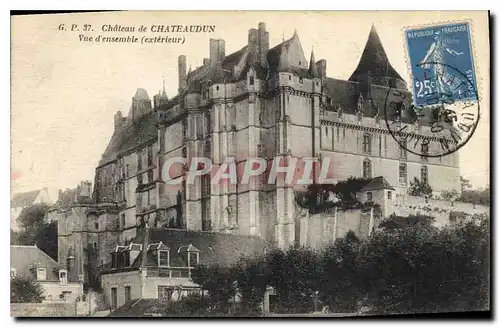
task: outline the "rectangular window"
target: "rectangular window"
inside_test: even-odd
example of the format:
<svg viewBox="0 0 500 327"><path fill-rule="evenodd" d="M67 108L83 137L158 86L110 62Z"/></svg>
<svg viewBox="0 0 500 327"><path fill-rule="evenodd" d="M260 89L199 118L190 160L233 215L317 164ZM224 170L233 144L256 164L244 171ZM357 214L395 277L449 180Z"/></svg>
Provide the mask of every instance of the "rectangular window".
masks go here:
<svg viewBox="0 0 500 327"><path fill-rule="evenodd" d="M142 155L140 149L137 153L137 170L138 172L142 170Z"/></svg>
<svg viewBox="0 0 500 327"><path fill-rule="evenodd" d="M137 177L138 184L139 186L143 184L143 178L142 174L138 174Z"/></svg>
<svg viewBox="0 0 500 327"><path fill-rule="evenodd" d="M147 149L147 155L148 167L154 166L153 165L153 151L152 146L149 146Z"/></svg>
<svg viewBox="0 0 500 327"><path fill-rule="evenodd" d="M382 152L381 154L382 148L382 138L380 134L379 136L379 156L382 156Z"/></svg>
<svg viewBox="0 0 500 327"><path fill-rule="evenodd" d="M183 142L186 142L187 138L188 128L188 124L187 119L184 119L182 122L182 132Z"/></svg>
<svg viewBox="0 0 500 327"><path fill-rule="evenodd" d="M125 302L129 302L131 299L131 286L125 286Z"/></svg>
<svg viewBox="0 0 500 327"><path fill-rule="evenodd" d="M209 173L203 175L201 181L201 185L202 197L206 197L210 195L211 193L211 184L210 186L211 181L211 177Z"/></svg>
<svg viewBox="0 0 500 327"><path fill-rule="evenodd" d="M429 147L429 141L425 139L422 142L421 146L421 150L422 156L421 156L423 161L428 161L428 156L427 158Z"/></svg>
<svg viewBox="0 0 500 327"><path fill-rule="evenodd" d="M111 289L111 310L115 310L117 307L117 289L118 288L114 287L112 288Z"/></svg>
<svg viewBox="0 0 500 327"><path fill-rule="evenodd" d="M421 169L421 183L425 185L428 184L428 171L426 166L423 166Z"/></svg>
<svg viewBox="0 0 500 327"><path fill-rule="evenodd" d="M363 153L370 154L371 152L371 135L369 134L363 134Z"/></svg>
<svg viewBox="0 0 500 327"><path fill-rule="evenodd" d="M163 267L168 267L169 265L169 251L165 250L159 250L158 253L158 266Z"/></svg>
<svg viewBox="0 0 500 327"><path fill-rule="evenodd" d="M249 84L252 85L254 85L254 76L250 76L249 80Z"/></svg>
<svg viewBox="0 0 500 327"><path fill-rule="evenodd" d="M207 134L213 133L212 132L212 127L211 116L209 111L207 111L206 114L206 120Z"/></svg>
<svg viewBox="0 0 500 327"><path fill-rule="evenodd" d="M197 252L189 252L188 255L189 267L194 267L198 265L199 257L199 253Z"/></svg>
<svg viewBox="0 0 500 327"><path fill-rule="evenodd" d="M204 198L201 203L202 217L202 230L205 231L210 231L211 229L210 209L210 198Z"/></svg>
<svg viewBox="0 0 500 327"><path fill-rule="evenodd" d="M391 200L392 198L392 191L388 191L388 199Z"/></svg>
<svg viewBox="0 0 500 327"><path fill-rule="evenodd" d="M407 149L406 151L407 144L406 139L401 139L399 145L399 152L400 158L406 159L407 157Z"/></svg>
<svg viewBox="0 0 500 327"><path fill-rule="evenodd" d="M407 178L407 169L406 164L403 163L399 165L399 179L400 183L405 184L406 184Z"/></svg>
<svg viewBox="0 0 500 327"><path fill-rule="evenodd" d="M169 286L158 285L158 298L167 299L171 299L173 292L173 288Z"/></svg>
<svg viewBox="0 0 500 327"><path fill-rule="evenodd" d="M115 224L115 229L120 229L120 219L116 219Z"/></svg>
<svg viewBox="0 0 500 327"><path fill-rule="evenodd" d="M46 280L47 278L46 273L46 269L44 268L37 268L37 280Z"/></svg>
<svg viewBox="0 0 500 327"><path fill-rule="evenodd" d="M154 178L152 177L154 177L153 170L149 170L147 174L148 178L148 183L153 183L154 179L153 181Z"/></svg>
<svg viewBox="0 0 500 327"><path fill-rule="evenodd" d="M125 222L126 222L125 218L125 214L123 214L125 213L121 214L121 219L120 223L122 228L126 227L125 226Z"/></svg>
<svg viewBox="0 0 500 327"><path fill-rule="evenodd" d="M373 201L373 197L372 192L368 192L366 193L367 197L367 202L371 202Z"/></svg>
<svg viewBox="0 0 500 327"><path fill-rule="evenodd" d="M369 160L364 160L363 163L363 178L367 179L372 178L371 165L371 161Z"/></svg>

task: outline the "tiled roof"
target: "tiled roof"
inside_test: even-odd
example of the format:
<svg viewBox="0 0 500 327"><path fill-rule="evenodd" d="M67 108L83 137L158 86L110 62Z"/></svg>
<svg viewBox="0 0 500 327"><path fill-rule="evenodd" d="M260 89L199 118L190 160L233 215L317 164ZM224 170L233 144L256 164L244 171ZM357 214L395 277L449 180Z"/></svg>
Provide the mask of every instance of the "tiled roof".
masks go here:
<svg viewBox="0 0 500 327"><path fill-rule="evenodd" d="M10 245L11 268L16 268L16 275L31 276L30 268L45 268L46 272L47 280L58 280L58 270L65 268L36 246L20 245Z"/></svg>
<svg viewBox="0 0 500 327"><path fill-rule="evenodd" d="M42 190L36 190L22 193L18 193L14 195L11 201L11 207L15 208L16 207L25 207L31 205L35 200L38 195L41 191Z"/></svg>
<svg viewBox="0 0 500 327"><path fill-rule="evenodd" d="M151 112L139 118L138 121L128 125L124 125L121 129L116 129L98 165L103 165L115 159L117 154L120 154L132 149L137 146L156 139L157 137L157 128L156 130L157 117L156 113Z"/></svg>
<svg viewBox="0 0 500 327"><path fill-rule="evenodd" d="M380 176L373 178L360 190L362 191L366 191L379 190L384 189L395 190L387 181L383 176Z"/></svg>
<svg viewBox="0 0 500 327"><path fill-rule="evenodd" d="M264 239L260 237L211 232L193 231L159 228L148 229L149 235L147 245L154 245L156 249L161 242L162 249L170 248L170 266L175 267L187 267L184 249L190 248L192 252L199 252L199 260L200 264L210 264L229 265L234 263L241 257L264 254L267 244ZM146 256L145 266L154 267L158 265L155 257L151 248L150 248ZM131 241L136 244L143 244L143 242L146 230L138 231L138 235ZM142 267L142 250L131 265L131 269Z"/></svg>

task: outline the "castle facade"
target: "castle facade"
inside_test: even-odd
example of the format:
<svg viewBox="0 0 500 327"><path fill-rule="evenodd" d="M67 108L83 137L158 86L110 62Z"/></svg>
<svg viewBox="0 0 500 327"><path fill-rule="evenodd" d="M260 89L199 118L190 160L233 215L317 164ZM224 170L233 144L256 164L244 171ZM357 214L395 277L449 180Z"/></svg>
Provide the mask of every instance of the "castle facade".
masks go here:
<svg viewBox="0 0 500 327"><path fill-rule="evenodd" d="M92 263L101 266L111 261L111 253L117 245L132 240L145 224L156 227L259 236L284 248L299 240L293 187L282 183L270 184L258 177L245 184L211 184L209 175L196 178L193 183L185 183L186 169L171 170L168 175L179 182L173 186L162 181L162 166L171 158L209 157L214 168L220 167L229 156L234 158L240 172L249 158L258 157L270 160L277 158L329 158L334 180L344 180L351 176L368 178L383 176L398 194L405 194L413 177L430 184L435 192L460 188L458 152L437 158L416 155L402 148L387 129L384 119L387 112L401 111L403 125L423 139L431 137L430 127L412 123L411 97L405 82L390 64L376 31L372 28L357 68L347 81L326 77L326 59L316 60L313 52L307 60L296 31L293 37L271 48L265 23L249 30L247 45L235 52L226 56L224 39L210 39L210 56L204 60L202 66L188 72L186 56L178 57L178 95L168 99L164 89L151 99L145 90L138 88L126 117L117 111L114 121L114 133L97 167L91 201L75 202L71 208L54 207L53 215L59 215L59 262L68 262L83 278L88 279L87 269ZM408 95L400 108L385 109L387 93L392 88ZM437 142L424 143L426 147L440 146ZM89 247L82 235L93 242Z"/></svg>

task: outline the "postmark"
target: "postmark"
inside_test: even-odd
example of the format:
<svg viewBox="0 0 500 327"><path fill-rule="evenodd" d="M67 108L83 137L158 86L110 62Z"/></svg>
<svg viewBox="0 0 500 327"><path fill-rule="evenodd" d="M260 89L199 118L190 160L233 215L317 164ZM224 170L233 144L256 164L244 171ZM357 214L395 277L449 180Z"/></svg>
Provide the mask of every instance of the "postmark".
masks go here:
<svg viewBox="0 0 500 327"><path fill-rule="evenodd" d="M384 109L387 127L390 133L401 147L414 154L424 157L439 157L451 154L459 149L469 141L475 130L479 121L480 115L477 86L471 46L469 23L461 23L447 24L406 30L405 33L412 85L412 93L394 89L388 90ZM408 102L408 97L413 98L409 109L404 108L404 103Z"/></svg>

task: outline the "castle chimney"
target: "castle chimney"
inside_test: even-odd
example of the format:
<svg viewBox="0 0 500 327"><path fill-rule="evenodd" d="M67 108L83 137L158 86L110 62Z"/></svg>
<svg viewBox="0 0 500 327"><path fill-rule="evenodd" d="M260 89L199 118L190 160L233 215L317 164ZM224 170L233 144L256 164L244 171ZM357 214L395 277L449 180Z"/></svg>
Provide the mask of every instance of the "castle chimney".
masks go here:
<svg viewBox="0 0 500 327"><path fill-rule="evenodd" d="M180 91L186 87L187 78L186 73L186 56L184 55L180 55L178 58L178 67L179 87L178 85L179 91Z"/></svg>
<svg viewBox="0 0 500 327"><path fill-rule="evenodd" d="M123 117L121 111L117 111L115 114L114 119L114 126L115 130L118 129L122 126L123 122Z"/></svg>
<svg viewBox="0 0 500 327"><path fill-rule="evenodd" d="M209 43L210 49L210 62L211 66L214 66L223 61L225 57L225 41L222 39L216 39L210 38Z"/></svg>
<svg viewBox="0 0 500 327"><path fill-rule="evenodd" d="M267 63L267 54L269 50L269 34L266 30L266 28L265 23L261 22L258 25L258 46L257 51L259 60L262 66L265 66Z"/></svg>
<svg viewBox="0 0 500 327"><path fill-rule="evenodd" d="M326 60L324 59L322 59L316 62L316 64L317 70L320 78L325 78L326 76Z"/></svg>

